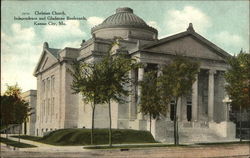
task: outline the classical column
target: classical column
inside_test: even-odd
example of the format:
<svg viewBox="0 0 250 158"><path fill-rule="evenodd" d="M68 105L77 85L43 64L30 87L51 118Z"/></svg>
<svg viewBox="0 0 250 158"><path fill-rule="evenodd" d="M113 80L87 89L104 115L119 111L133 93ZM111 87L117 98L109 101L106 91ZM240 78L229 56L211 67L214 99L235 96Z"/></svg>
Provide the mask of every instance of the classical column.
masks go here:
<svg viewBox="0 0 250 158"><path fill-rule="evenodd" d="M157 77L161 76L162 74L163 65L159 64L157 66Z"/></svg>
<svg viewBox="0 0 250 158"><path fill-rule="evenodd" d="M198 119L198 73L196 76L196 81L193 83L192 88L192 121L197 121Z"/></svg>
<svg viewBox="0 0 250 158"><path fill-rule="evenodd" d="M181 99L181 103L180 106L181 104L181 109L180 120L185 121L187 121L187 97L182 97Z"/></svg>
<svg viewBox="0 0 250 158"><path fill-rule="evenodd" d="M214 120L214 75L216 72L216 70L212 69L209 70L208 86L208 117L209 121L213 122Z"/></svg>
<svg viewBox="0 0 250 158"><path fill-rule="evenodd" d="M138 93L136 92L135 91L135 86L133 83L130 88L131 92L132 92L130 96L129 111L129 118L132 120L136 119L137 115L136 117L137 114L136 107L135 97L135 93ZM131 70L129 73L129 77L131 78L134 83L135 81L134 82L135 76L135 70Z"/></svg>
<svg viewBox="0 0 250 158"><path fill-rule="evenodd" d="M138 86L138 93L137 91L138 96L137 105L138 119L143 119L143 115L138 111L140 111L140 107L139 104L141 100L141 86ZM138 71L138 81L142 81L143 80L144 72L144 68L139 68Z"/></svg>
<svg viewBox="0 0 250 158"><path fill-rule="evenodd" d="M182 101L182 97L180 97L177 102L177 110L176 108L177 112L176 110L176 115L179 121L181 120L181 111Z"/></svg>

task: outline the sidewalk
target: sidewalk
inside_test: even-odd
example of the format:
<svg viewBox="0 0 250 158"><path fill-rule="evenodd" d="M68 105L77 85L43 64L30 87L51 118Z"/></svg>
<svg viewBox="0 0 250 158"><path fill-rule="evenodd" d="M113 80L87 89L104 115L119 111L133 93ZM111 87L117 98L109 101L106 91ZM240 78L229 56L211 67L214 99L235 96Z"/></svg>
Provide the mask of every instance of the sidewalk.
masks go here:
<svg viewBox="0 0 250 158"><path fill-rule="evenodd" d="M22 151L35 151L44 152L42 151L51 152L58 151L58 152L62 151L63 152L71 151L78 152L83 152L86 150L82 148L84 147L82 146L56 146L42 143L34 141L22 139L21 140L20 138L20 142L36 146L38 147L28 148L15 148L15 150ZM8 137L8 139L16 141L19 141L19 139L18 138L10 137L18 134L9 134ZM7 138L5 134L1 134L1 137ZM1 146L2 148L2 144L1 142Z"/></svg>

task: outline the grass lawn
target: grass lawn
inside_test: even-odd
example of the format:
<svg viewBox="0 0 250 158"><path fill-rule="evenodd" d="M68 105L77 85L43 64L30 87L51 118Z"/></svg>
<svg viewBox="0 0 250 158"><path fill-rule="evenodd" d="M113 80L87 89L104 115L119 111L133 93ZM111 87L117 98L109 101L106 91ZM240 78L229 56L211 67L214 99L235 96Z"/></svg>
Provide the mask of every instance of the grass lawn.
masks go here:
<svg viewBox="0 0 250 158"><path fill-rule="evenodd" d="M85 146L84 149L117 149L126 150L136 148L144 148L159 147L185 147L189 145L177 145L177 146L173 144L166 144L156 143L154 144L137 144L133 145L135 144L119 145L115 145L111 147L110 147L107 145L97 146L99 145L95 146Z"/></svg>
<svg viewBox="0 0 250 158"><path fill-rule="evenodd" d="M238 144L249 144L250 142L249 140L245 141L241 141L243 142L238 141L228 142L212 142L210 143L211 142L207 143L197 143L197 145L223 145Z"/></svg>
<svg viewBox="0 0 250 158"><path fill-rule="evenodd" d="M36 141L43 143L54 145L64 146L69 145L74 145L78 146L85 145L90 145L90 135L91 129L59 129L61 130L54 131L47 135L43 137L23 136L20 138ZM133 144L140 143L157 143L154 139L150 132L146 131L142 131L126 129L112 129L112 143L115 144L130 144L135 143ZM108 144L108 129L95 129L94 132L94 143L95 145ZM17 137L19 136L14 136Z"/></svg>
<svg viewBox="0 0 250 158"><path fill-rule="evenodd" d="M6 138L0 137L0 142L14 147L23 148L27 148L36 147L36 146L24 143L16 141L11 140Z"/></svg>

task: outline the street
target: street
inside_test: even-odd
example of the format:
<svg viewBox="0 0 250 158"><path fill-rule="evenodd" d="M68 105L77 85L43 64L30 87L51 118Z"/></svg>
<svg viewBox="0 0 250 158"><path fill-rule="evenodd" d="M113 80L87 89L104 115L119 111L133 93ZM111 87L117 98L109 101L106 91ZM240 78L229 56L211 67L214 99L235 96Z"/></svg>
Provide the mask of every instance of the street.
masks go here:
<svg viewBox="0 0 250 158"><path fill-rule="evenodd" d="M234 158L249 158L249 151L250 149L249 144L232 144L230 145L221 145L199 146L175 147L158 147L150 148L132 149L121 151L120 149L104 150L97 149L95 150L89 150L81 148L77 148L70 150L59 150L47 149L47 151L33 148L32 150L26 149L15 150L15 151L5 147L5 145L1 145L1 158L14 157L32 158L37 157L46 157L63 158L61 157L67 158L71 157L74 158L78 157L85 158L93 158L97 157L112 158L127 158L125 157L134 158L153 158L151 157L158 158L219 158L223 157ZM66 148L67 147L61 147Z"/></svg>

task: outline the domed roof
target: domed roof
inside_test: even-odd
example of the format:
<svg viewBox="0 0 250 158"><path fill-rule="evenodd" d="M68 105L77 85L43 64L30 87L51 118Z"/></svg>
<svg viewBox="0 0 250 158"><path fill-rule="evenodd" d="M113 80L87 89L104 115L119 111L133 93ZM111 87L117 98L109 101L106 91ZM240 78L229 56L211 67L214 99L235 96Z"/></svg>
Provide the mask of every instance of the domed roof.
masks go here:
<svg viewBox="0 0 250 158"><path fill-rule="evenodd" d="M141 28L146 29L150 31L157 32L157 30L152 27L148 26L145 22L144 20L137 16L138 15L133 14L133 9L126 7L124 8L118 8L116 9L116 13L112 15L107 18L100 24L94 27L93 27L91 31L93 32L100 29L107 28L127 27L134 28Z"/></svg>

